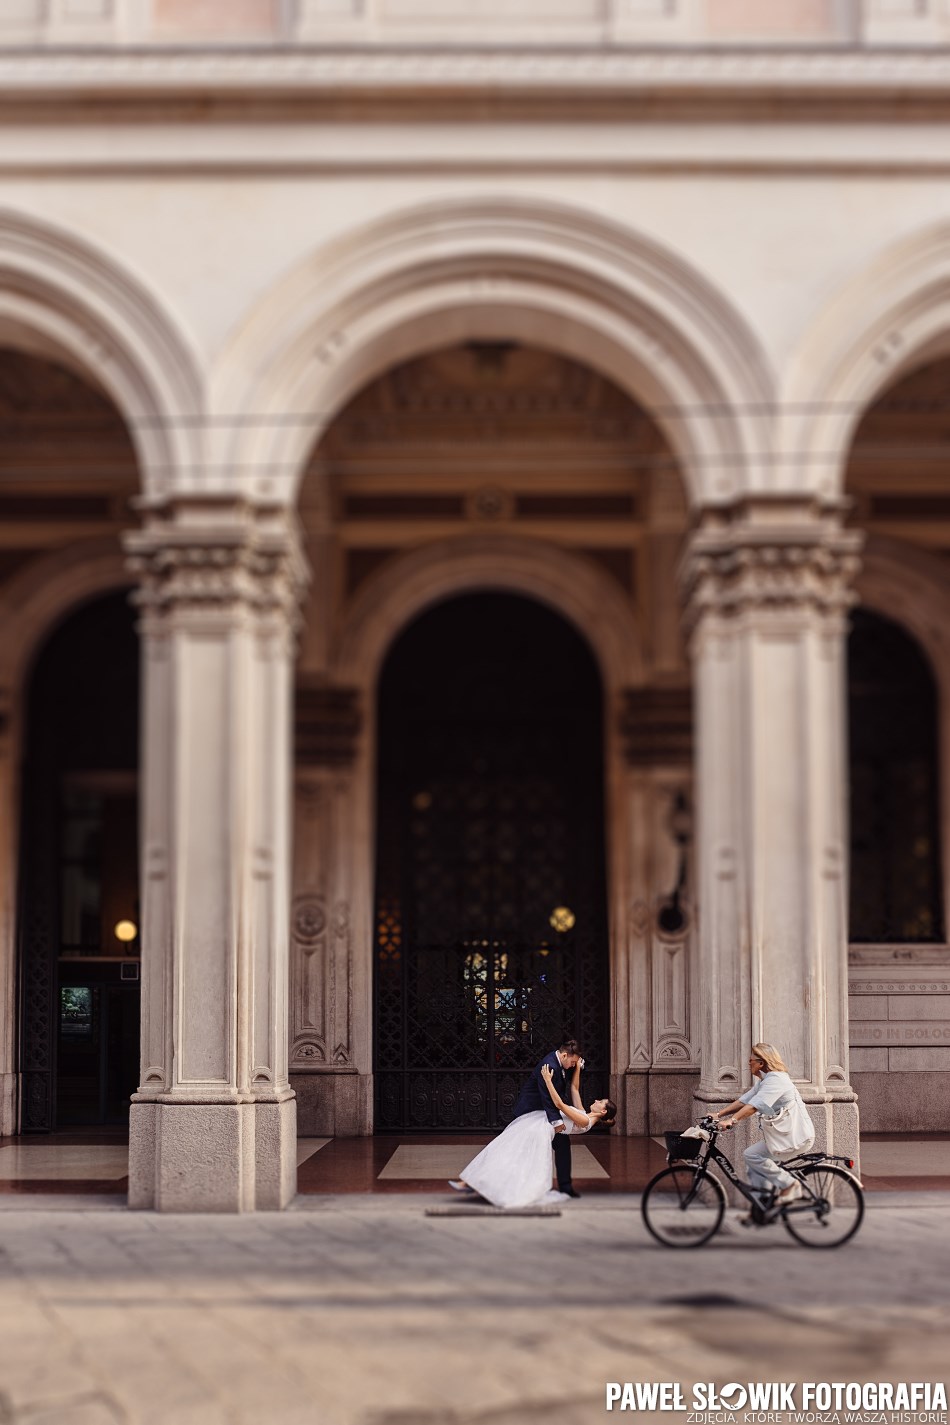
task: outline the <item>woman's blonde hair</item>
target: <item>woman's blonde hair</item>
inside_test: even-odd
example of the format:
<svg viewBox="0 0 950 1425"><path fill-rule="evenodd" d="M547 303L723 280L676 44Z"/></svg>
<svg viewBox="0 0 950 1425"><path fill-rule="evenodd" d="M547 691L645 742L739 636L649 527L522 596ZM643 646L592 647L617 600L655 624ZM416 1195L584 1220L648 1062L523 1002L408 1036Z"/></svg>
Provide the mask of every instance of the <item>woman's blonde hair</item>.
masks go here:
<svg viewBox="0 0 950 1425"><path fill-rule="evenodd" d="M787 1066L775 1047L768 1043L758 1043L752 1046L751 1053L762 1061L769 1072L773 1071L788 1072Z"/></svg>

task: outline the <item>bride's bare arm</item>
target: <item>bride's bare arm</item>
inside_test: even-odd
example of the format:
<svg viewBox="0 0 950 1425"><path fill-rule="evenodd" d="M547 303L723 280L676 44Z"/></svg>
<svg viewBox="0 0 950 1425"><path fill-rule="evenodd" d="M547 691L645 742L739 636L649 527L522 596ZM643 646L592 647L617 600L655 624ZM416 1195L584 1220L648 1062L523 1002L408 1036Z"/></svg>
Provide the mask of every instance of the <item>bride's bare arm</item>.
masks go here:
<svg viewBox="0 0 950 1425"><path fill-rule="evenodd" d="M589 1118L586 1113L564 1103L553 1086L553 1072L548 1064L544 1064L541 1068L541 1075L548 1088L549 1093L555 1105L563 1115L578 1127L587 1128L589 1123Z"/></svg>
<svg viewBox="0 0 950 1425"><path fill-rule="evenodd" d="M582 1112L584 1111L584 1107L580 1092L580 1079L581 1071L584 1066L584 1061L579 1059L572 1074L570 1086L571 1090L571 1097L573 1105L576 1109Z"/></svg>

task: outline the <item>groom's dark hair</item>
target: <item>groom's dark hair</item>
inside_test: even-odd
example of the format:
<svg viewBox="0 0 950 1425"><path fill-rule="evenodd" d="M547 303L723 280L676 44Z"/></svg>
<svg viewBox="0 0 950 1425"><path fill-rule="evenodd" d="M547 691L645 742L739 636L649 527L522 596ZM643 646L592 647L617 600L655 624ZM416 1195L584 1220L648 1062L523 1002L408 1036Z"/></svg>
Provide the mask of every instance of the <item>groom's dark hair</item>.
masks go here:
<svg viewBox="0 0 950 1425"><path fill-rule="evenodd" d="M558 1046L559 1052L571 1054L580 1054L580 1047L576 1038L565 1038L562 1043Z"/></svg>

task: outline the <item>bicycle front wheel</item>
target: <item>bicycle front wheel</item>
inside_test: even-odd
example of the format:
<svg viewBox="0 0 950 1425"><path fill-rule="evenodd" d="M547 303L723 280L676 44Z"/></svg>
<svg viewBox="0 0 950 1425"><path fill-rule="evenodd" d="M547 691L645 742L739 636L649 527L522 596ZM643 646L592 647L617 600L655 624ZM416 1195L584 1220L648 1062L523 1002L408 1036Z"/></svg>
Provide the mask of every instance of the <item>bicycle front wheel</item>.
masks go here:
<svg viewBox="0 0 950 1425"><path fill-rule="evenodd" d="M675 1248L690 1248L702 1246L713 1237L722 1223L726 1204L724 1191L718 1180L711 1176L701 1177L696 1167L683 1162L658 1173L644 1189L641 1205L643 1220L650 1234L664 1246Z"/></svg>
<svg viewBox="0 0 950 1425"><path fill-rule="evenodd" d="M832 1248L842 1245L854 1236L862 1222L865 1208L863 1193L854 1178L842 1169L830 1164L817 1163L802 1172L803 1197L793 1202L782 1214L784 1225L796 1241L809 1247Z"/></svg>

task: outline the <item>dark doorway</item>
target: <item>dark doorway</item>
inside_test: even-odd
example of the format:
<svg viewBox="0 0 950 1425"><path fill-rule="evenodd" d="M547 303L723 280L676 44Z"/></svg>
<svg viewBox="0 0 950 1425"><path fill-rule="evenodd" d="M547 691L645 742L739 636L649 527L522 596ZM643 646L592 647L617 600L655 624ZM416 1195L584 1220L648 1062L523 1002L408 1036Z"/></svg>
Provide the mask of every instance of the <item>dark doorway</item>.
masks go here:
<svg viewBox="0 0 950 1425"><path fill-rule="evenodd" d="M59 625L39 654L27 692L19 913L22 1089L21 1126L27 1133L71 1126L125 1123L139 1072L139 971L137 837L138 733L138 642L127 591L92 601Z"/></svg>
<svg viewBox="0 0 950 1425"><path fill-rule="evenodd" d="M568 1032L580 1039L586 1056L585 1097L608 1092L608 962L604 844L602 697L598 671L586 643L559 616L526 598L481 593L451 600L420 617L395 644L383 669L379 701L379 770L375 972L376 1131L490 1129L506 1124L521 1084L532 1066Z"/></svg>
<svg viewBox="0 0 950 1425"><path fill-rule="evenodd" d="M935 680L923 650L901 625L864 608L854 611L848 647L850 772L850 942L882 943L942 942L944 933L939 814L938 701Z"/></svg>

